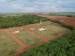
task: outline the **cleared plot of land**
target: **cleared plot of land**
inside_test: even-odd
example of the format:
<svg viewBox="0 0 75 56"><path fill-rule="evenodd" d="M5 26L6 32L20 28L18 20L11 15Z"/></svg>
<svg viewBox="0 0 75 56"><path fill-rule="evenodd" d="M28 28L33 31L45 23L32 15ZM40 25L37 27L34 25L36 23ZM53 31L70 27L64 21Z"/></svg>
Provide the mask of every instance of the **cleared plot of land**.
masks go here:
<svg viewBox="0 0 75 56"><path fill-rule="evenodd" d="M27 49L38 46L42 43L43 45L45 43L45 39L47 43L49 40L54 40L68 32L69 31L65 28L56 23L51 22L49 21L45 21L47 22L42 22L38 23L25 26L13 28L6 29L4 30L3 28L3 32L1 29L0 34L0 38L1 42L0 40L0 46L1 50L0 51L0 55L2 56L3 53L3 56L15 56L14 53L16 53L16 49L20 46L17 45L19 44L21 47L22 48L17 51L17 55L19 55L25 51L27 51L25 49L29 50ZM13 41L14 39L14 43Z"/></svg>
<svg viewBox="0 0 75 56"><path fill-rule="evenodd" d="M10 39L10 36L6 33L8 32L2 32L1 30L0 35L0 56L15 56L15 54L18 47L19 49L19 45L18 45L14 42L12 41L14 40Z"/></svg>
<svg viewBox="0 0 75 56"><path fill-rule="evenodd" d="M68 32L69 31L65 28L61 26L60 25L60 24L55 23L48 21L44 22L42 22L38 23L25 26L13 28L9 28L8 31L9 29L10 34L15 35L13 36L19 39L25 43L25 44L32 45L36 45L43 41L44 43L44 40L52 40L56 39L61 36ZM16 32L17 32L17 33L16 34Z"/></svg>
<svg viewBox="0 0 75 56"><path fill-rule="evenodd" d="M27 26L27 29L33 32L35 33L33 34L36 34L40 36L41 39L41 35L44 39L44 37L50 39L48 40L53 40L51 39L56 38L60 35L62 35L66 33L67 32L69 31L65 28L64 28L61 26L59 24L48 21L44 22L43 22L36 24L32 24L34 25Z"/></svg>
<svg viewBox="0 0 75 56"><path fill-rule="evenodd" d="M75 17L63 16L55 16L43 15L36 15L39 16L44 17L49 19L50 20L59 22L67 26L75 27Z"/></svg>
<svg viewBox="0 0 75 56"><path fill-rule="evenodd" d="M36 37L34 33L34 35L30 34L29 33L25 31L21 31L17 36L19 39L23 39L21 40L30 45L35 45L41 42L41 39L38 39L37 35Z"/></svg>

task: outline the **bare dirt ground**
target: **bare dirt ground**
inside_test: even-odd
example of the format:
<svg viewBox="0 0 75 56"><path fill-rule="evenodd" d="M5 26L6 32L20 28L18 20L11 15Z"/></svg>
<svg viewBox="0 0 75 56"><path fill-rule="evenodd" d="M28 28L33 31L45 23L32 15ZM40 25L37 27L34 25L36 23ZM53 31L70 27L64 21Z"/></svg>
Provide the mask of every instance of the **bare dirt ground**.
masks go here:
<svg viewBox="0 0 75 56"><path fill-rule="evenodd" d="M45 17L53 21L57 21L68 26L70 26L75 27L75 17L71 17L63 16L55 16L43 15L36 15L38 16Z"/></svg>
<svg viewBox="0 0 75 56"><path fill-rule="evenodd" d="M15 36L18 34L13 34L12 32L16 31L12 29L12 28L10 29L0 29L0 32L4 32L8 33L11 39L15 42L16 42L16 44L20 45L20 47L17 51L15 55L16 56L20 56L21 53L25 51L25 49L28 49L29 47L29 45L25 43L20 39ZM19 29L19 28L18 27L18 29Z"/></svg>
<svg viewBox="0 0 75 56"><path fill-rule="evenodd" d="M29 29L33 27L37 29L38 28L40 27L35 26L37 27L33 26L27 26L29 27L25 27L25 31L28 31L30 34L38 36L38 38L42 39L43 42L49 42L47 41L56 39L61 36L65 34L62 32L56 33L55 35L51 36L50 35L50 39L45 36L41 35L43 34L38 34L34 33L37 31L35 30L31 30Z"/></svg>
<svg viewBox="0 0 75 56"><path fill-rule="evenodd" d="M17 27L17 28L13 30L12 28L10 29L0 29L0 33L2 30L2 32L6 32L10 35L12 40L16 42L16 44L20 45L22 47L18 49L16 53L16 56L21 56L19 55L31 48L33 48L46 43L49 41L49 39L48 39L44 36L43 35L34 33L36 31L28 30L33 26L27 27L23 29L24 25L23 27ZM43 42L36 44L38 45L32 46L31 46L24 42L20 39L19 39L15 36L18 34L15 34L11 33L17 29L17 30L21 30L20 29L30 32L28 33L34 35L38 36L38 39L39 37L42 41ZM51 16L43 15L39 15L37 16L46 17L51 20L58 21L65 24L65 25L69 25L75 27L75 17L71 17L61 16ZM57 34L53 36L50 36L53 38L51 39L50 40L54 40L63 35L63 33L59 33ZM38 28L36 25L36 30ZM35 27L35 26L34 25L34 27Z"/></svg>
<svg viewBox="0 0 75 56"><path fill-rule="evenodd" d="M49 36L52 38L48 39L49 38L45 38L47 37L40 34L36 34L35 32L36 30L33 31L28 29L32 28L30 27L35 27L37 30L38 27L37 25L36 27L34 26L30 26L32 25L25 27L27 26L25 26L13 28L5 29L0 29L0 32L4 32L8 33L11 39L16 42L16 44L20 45L21 47L17 50L16 55L17 56L19 56L24 52L31 48L33 48L44 44L48 42L50 41L48 40L52 40L51 41L56 39L64 34L65 33L59 33L53 36ZM28 45L28 44L24 42L16 36L18 33L14 33L14 31L19 31L17 30L21 31L25 31L29 32L29 34L35 35L42 40L42 41L34 46ZM34 39L34 41L35 41L35 40Z"/></svg>

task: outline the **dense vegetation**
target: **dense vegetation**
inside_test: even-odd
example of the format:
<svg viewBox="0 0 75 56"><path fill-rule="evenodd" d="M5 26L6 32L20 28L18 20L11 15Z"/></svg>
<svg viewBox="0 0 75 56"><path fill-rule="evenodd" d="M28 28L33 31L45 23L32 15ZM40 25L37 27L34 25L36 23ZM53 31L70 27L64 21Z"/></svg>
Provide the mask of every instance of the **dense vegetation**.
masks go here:
<svg viewBox="0 0 75 56"><path fill-rule="evenodd" d="M62 37L62 38L57 40L53 42L50 42L46 44L36 48L34 48L30 50L26 53L25 53L21 56L75 56L75 29L72 30L71 28L71 33Z"/></svg>
<svg viewBox="0 0 75 56"><path fill-rule="evenodd" d="M37 23L41 21L39 20L43 21L47 21L47 19L42 17L31 15L21 15L19 16L0 16L0 28L5 28L12 27L25 25L30 24Z"/></svg>

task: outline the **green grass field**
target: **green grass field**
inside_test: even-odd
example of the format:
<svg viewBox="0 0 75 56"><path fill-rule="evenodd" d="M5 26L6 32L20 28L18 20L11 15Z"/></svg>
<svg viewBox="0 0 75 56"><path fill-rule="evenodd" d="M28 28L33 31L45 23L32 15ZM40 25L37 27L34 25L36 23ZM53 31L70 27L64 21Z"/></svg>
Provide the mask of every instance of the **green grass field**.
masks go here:
<svg viewBox="0 0 75 56"><path fill-rule="evenodd" d="M6 32L0 32L0 56L15 56L16 51L20 46L15 43L17 42L14 42Z"/></svg>

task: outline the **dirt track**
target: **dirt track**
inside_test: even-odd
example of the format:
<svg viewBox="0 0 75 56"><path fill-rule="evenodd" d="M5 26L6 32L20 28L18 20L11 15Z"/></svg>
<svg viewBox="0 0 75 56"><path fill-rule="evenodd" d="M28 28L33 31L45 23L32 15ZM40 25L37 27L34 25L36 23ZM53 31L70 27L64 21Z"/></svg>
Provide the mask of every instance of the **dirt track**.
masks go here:
<svg viewBox="0 0 75 56"><path fill-rule="evenodd" d="M63 24L68 26L75 27L75 17L71 17L63 16L54 16L42 15L36 15L38 16L45 17L53 21L57 21Z"/></svg>

